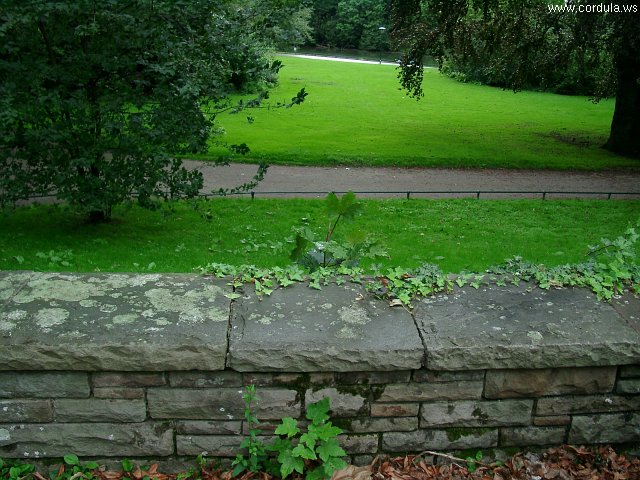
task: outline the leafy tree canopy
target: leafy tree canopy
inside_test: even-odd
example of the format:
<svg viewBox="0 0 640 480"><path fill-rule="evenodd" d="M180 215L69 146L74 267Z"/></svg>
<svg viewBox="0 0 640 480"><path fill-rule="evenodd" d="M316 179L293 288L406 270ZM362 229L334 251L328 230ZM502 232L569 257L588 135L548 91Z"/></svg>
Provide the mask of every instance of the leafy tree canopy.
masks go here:
<svg viewBox="0 0 640 480"><path fill-rule="evenodd" d="M609 139L605 147L617 154L640 157L640 43L640 8L635 3L626 1L603 2L587 0L578 0L566 2L550 2L543 0L392 0L393 29L392 36L397 44L405 53L401 61L400 79L402 86L419 98L422 94L423 58L427 53L437 58L441 65L450 58L461 64L473 57L474 62L483 62L482 66L492 78L498 77L503 84L517 90L532 82L544 85L560 66L574 65L591 95L597 98L613 91L616 97L616 105Z"/></svg>
<svg viewBox="0 0 640 480"><path fill-rule="evenodd" d="M289 0L64 0L58 1L0 0L0 208L32 195L54 192L57 197L88 213L93 221L109 218L112 206L134 195L143 206L153 206L154 199L196 195L203 184L200 172L187 171L173 155L203 152L213 132L216 114L228 107L227 95L250 85L274 81L280 64L266 61L268 42L291 32L289 20L297 14L296 2Z"/></svg>

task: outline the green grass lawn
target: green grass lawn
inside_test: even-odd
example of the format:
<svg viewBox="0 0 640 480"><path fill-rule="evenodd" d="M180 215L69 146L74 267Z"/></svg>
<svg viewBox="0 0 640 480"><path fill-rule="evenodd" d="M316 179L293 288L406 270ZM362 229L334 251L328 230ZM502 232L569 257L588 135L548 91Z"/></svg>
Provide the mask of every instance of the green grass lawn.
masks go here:
<svg viewBox="0 0 640 480"><path fill-rule="evenodd" d="M280 85L271 92L271 102L287 102L303 86L309 94L303 105L288 109L265 109L246 111L237 115L220 114L219 119L227 132L221 139L230 144L248 143L252 151L243 161L254 162L262 158L272 164L398 166L486 168L530 168L573 169L640 168L640 162L611 154L600 148L607 139L614 106L613 99L594 104L585 97L573 97L537 92L513 92L491 87L459 83L430 69L425 72L425 97L418 102L399 89L395 66L359 64L281 57L285 67L281 70ZM217 157L227 151L212 145L209 157ZM252 125L247 122L247 114L254 118Z"/></svg>
<svg viewBox="0 0 640 480"><path fill-rule="evenodd" d="M191 272L196 267L212 262L264 266L284 266L290 263L288 256L293 247L291 227L306 222L319 234L326 227L322 200L216 199L198 203L198 210L185 203L173 204L174 212L148 211L135 207L116 209L114 223L91 225L60 207L28 207L0 217L0 270L28 269L55 271ZM480 271L518 254L531 262L554 265L584 261L588 245L598 243L601 237L615 238L640 219L640 201L536 200L489 201L470 199L444 200L415 200L363 201L363 211L353 223L338 227L338 237L354 227L374 234L387 248L392 257L383 263L388 266L414 267L424 263L437 263L445 272Z"/></svg>

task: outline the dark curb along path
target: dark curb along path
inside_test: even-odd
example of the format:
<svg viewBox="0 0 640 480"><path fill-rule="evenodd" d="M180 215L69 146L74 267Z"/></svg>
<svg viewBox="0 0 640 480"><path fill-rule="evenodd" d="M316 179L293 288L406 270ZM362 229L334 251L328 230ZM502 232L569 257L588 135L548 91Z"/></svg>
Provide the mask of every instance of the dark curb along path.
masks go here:
<svg viewBox="0 0 640 480"><path fill-rule="evenodd" d="M321 197L328 191L341 192L366 192L361 197L380 198L405 197L409 191L412 198L426 197L433 198L476 196L477 192L504 192L500 193L483 193L481 198L541 198L543 192L552 192L545 198L608 198L610 193L613 199L640 199L640 171L614 171L590 172L535 170L467 170L445 169L346 167L309 167L273 165L269 167L266 177L254 190L256 197ZM224 188L231 188L249 181L256 174L257 166L248 164L234 164L216 167L206 162L184 160L187 168L200 170L204 177L203 195ZM421 193L417 192L441 192L437 193Z"/></svg>
<svg viewBox="0 0 640 480"><path fill-rule="evenodd" d="M548 368L640 364L640 299L628 295L608 304L597 301L594 295L584 289L543 290L522 286L455 289L455 293L418 300L412 313L371 297L360 284L327 285L320 292L299 284L273 292L271 296L258 298L249 285L235 301L225 296L233 293L226 281L193 275L74 274L0 271L0 370L102 370L121 371L214 370L304 372L394 371L420 369L455 370L521 368Z"/></svg>

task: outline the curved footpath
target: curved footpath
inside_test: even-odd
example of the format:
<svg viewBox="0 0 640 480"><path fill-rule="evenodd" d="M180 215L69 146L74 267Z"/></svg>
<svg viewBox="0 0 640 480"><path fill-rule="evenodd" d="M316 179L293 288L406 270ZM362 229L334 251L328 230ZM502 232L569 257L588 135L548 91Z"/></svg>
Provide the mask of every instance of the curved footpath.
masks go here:
<svg viewBox="0 0 640 480"><path fill-rule="evenodd" d="M257 196L300 197L320 197L329 191L342 192L351 190L364 196L381 198L404 197L409 190L412 197L448 197L475 196L475 192L566 192L562 194L549 194L548 198L605 198L609 195L583 194L587 192L613 193L612 198L621 199L640 198L640 171L611 171L589 172L537 170L470 170L407 168L336 167L310 167L274 165L270 167L265 178L254 190ZM210 193L221 188L231 188L251 180L257 169L256 165L244 164L234 164L216 167L207 162L185 160L185 166L202 171L205 182L203 193ZM541 193L517 194L513 193L483 194L481 198L541 197ZM421 191L438 192L456 192L444 194L438 193L424 194L412 193ZM580 196L574 192L584 192Z"/></svg>

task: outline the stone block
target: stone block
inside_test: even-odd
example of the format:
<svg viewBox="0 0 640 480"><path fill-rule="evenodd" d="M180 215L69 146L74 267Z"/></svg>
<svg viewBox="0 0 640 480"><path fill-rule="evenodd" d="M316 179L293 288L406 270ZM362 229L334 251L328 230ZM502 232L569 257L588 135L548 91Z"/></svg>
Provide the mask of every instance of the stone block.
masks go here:
<svg viewBox="0 0 640 480"><path fill-rule="evenodd" d="M557 395L585 395L612 392L616 376L616 367L596 367L586 368L578 368L503 370L489 370L486 375L484 396L490 398L539 397Z"/></svg>
<svg viewBox="0 0 640 480"><path fill-rule="evenodd" d="M418 417L390 417L388 418L364 418L356 419L350 422L346 429L351 433L371 433L397 431L399 432L406 431L418 430Z"/></svg>
<svg viewBox="0 0 640 480"><path fill-rule="evenodd" d="M378 451L378 435L340 435L338 438L340 444L347 454L353 455L356 454L376 454Z"/></svg>
<svg viewBox="0 0 640 480"><path fill-rule="evenodd" d="M371 406L371 417L406 417L417 416L419 411L419 403L373 403Z"/></svg>
<svg viewBox="0 0 640 480"><path fill-rule="evenodd" d="M432 370L468 370L518 368L547 368L589 366L604 366L637 363L640 356L640 333L611 305L597 300L596 296L586 289L540 290L527 291L530 286L523 282L520 286L484 286L476 290L472 288L457 289L452 294L426 298L415 304L414 315L423 337L427 354L425 367Z"/></svg>
<svg viewBox="0 0 640 480"><path fill-rule="evenodd" d="M210 371L206 372L198 371L190 371L188 372L180 371L169 372L169 382L172 387L187 388L203 388L226 387L239 387L243 385L242 380L242 374L230 371Z"/></svg>
<svg viewBox="0 0 640 480"><path fill-rule="evenodd" d="M0 271L0 325L4 322L9 322L13 319L4 315L2 311L3 303L7 302L30 280L34 273L30 271ZM0 326L0 334L1 334L5 327Z"/></svg>
<svg viewBox="0 0 640 480"><path fill-rule="evenodd" d="M234 457L241 452L240 446L243 439L243 436L215 435L176 435L177 455L183 455L194 456L206 452L207 456L216 457ZM258 437L265 441L269 442L269 439Z"/></svg>
<svg viewBox="0 0 640 480"><path fill-rule="evenodd" d="M391 432L382 434L382 451L395 453L416 452L427 450L461 450L497 447L498 443L498 429L456 429L454 430L419 430L411 432Z"/></svg>
<svg viewBox="0 0 640 480"><path fill-rule="evenodd" d="M92 383L94 388L107 387L122 387L139 388L163 386L167 384L164 373L156 372L141 373L137 372L97 372L92 375Z"/></svg>
<svg viewBox="0 0 640 480"><path fill-rule="evenodd" d="M427 401L450 400L479 399L481 398L484 385L482 381L471 381L469 382L456 382L429 384L425 383L395 384L387 385L378 400L381 402L416 402Z"/></svg>
<svg viewBox="0 0 640 480"><path fill-rule="evenodd" d="M173 431L169 423L148 422L136 424L68 423L38 424L0 424L0 457L26 459L30 458L61 457L71 452L79 456L91 457L98 455L106 457L165 456L174 454Z"/></svg>
<svg viewBox="0 0 640 480"><path fill-rule="evenodd" d="M571 417L568 415L558 415L556 416L537 416L533 418L533 425L542 427L547 426L563 426L571 424Z"/></svg>
<svg viewBox="0 0 640 480"><path fill-rule="evenodd" d="M296 285L275 291L270 296L259 298L246 286L246 294L235 301L231 324L228 365L232 369L245 372L261 371L312 372L389 371L420 368L424 355L424 349L411 315L405 309L390 309L386 302L372 298L361 285L348 283L340 286L332 284L323 287L321 291L310 289L305 285Z"/></svg>
<svg viewBox="0 0 640 480"><path fill-rule="evenodd" d="M230 300L223 295L231 289L223 280L214 280L197 275L133 274L75 274L34 272L18 291L5 302L3 312L2 329L0 336L0 365L7 369L44 370L125 371L159 372L179 368L185 370L222 370L225 366Z"/></svg>
<svg viewBox="0 0 640 480"><path fill-rule="evenodd" d="M429 383L449 382L472 381L484 381L485 370L461 371L456 371L452 372L448 371L439 371L421 369L413 371L413 381L420 383L428 382Z"/></svg>
<svg viewBox="0 0 640 480"><path fill-rule="evenodd" d="M620 367L620 378L640 378L640 365L626 365L628 366L624 366Z"/></svg>
<svg viewBox="0 0 640 480"><path fill-rule="evenodd" d="M640 394L640 379L625 379L623 380L619 380L616 388L616 392L620 394Z"/></svg>
<svg viewBox="0 0 640 480"><path fill-rule="evenodd" d="M249 373L242 373L242 379L243 385L250 385L252 384L258 387L269 387L292 386L296 386L306 383L307 379L305 375L301 373L279 373L275 372L271 373L264 373L253 372Z"/></svg>
<svg viewBox="0 0 640 480"><path fill-rule="evenodd" d="M372 455L353 455L350 460L350 464L355 466L358 467L370 466L373 462L375 460L376 456Z"/></svg>
<svg viewBox="0 0 640 480"><path fill-rule="evenodd" d="M406 383L410 381L411 371L405 371L383 372L344 372L336 374L336 382L342 385L377 385L393 383Z"/></svg>
<svg viewBox="0 0 640 480"><path fill-rule="evenodd" d="M502 447L528 447L532 446L557 445L564 444L567 430L567 427L521 427L517 428L501 428L499 444Z"/></svg>
<svg viewBox="0 0 640 480"><path fill-rule="evenodd" d="M55 421L60 422L85 422L114 423L139 423L144 421L146 417L146 406L144 400L103 399L91 398L89 399L58 399L54 400Z"/></svg>
<svg viewBox="0 0 640 480"><path fill-rule="evenodd" d="M242 421L196 421L178 421L176 424L176 433L183 435L240 435L242 432Z"/></svg>
<svg viewBox="0 0 640 480"><path fill-rule="evenodd" d="M368 406L365 398L357 394L345 393L341 393L335 388L325 388L317 391L307 390L305 396L307 405L320 401L325 397L330 398L330 414L332 418L341 417L353 417L362 414L368 414Z"/></svg>
<svg viewBox="0 0 640 480"><path fill-rule="evenodd" d="M239 388L195 389L159 388L150 390L146 393L150 417L157 419L233 420L243 419L244 411L243 390ZM300 413L300 403L295 391L280 389L263 389L258 392L258 399L253 410L255 415L261 420L278 419L287 416L298 417Z"/></svg>
<svg viewBox="0 0 640 480"><path fill-rule="evenodd" d="M146 398L144 389L140 388L116 387L101 387L93 389L93 395L95 398L112 399L129 399L127 400L142 399Z"/></svg>
<svg viewBox="0 0 640 480"><path fill-rule="evenodd" d="M568 440L572 444L620 443L635 443L640 441L640 413L620 413L618 414L578 415L573 417Z"/></svg>
<svg viewBox="0 0 640 480"><path fill-rule="evenodd" d="M596 413L618 412L640 410L640 397L633 397L614 395L591 395L587 396L549 397L538 399L536 409L536 415L566 415Z"/></svg>
<svg viewBox="0 0 640 480"><path fill-rule="evenodd" d="M0 373L0 397L9 398L82 398L89 397L90 393L89 379L87 373L75 372L20 372L6 371Z"/></svg>
<svg viewBox="0 0 640 480"><path fill-rule="evenodd" d="M0 423L23 422L49 422L53 421L53 409L50 400L20 400L0 400Z"/></svg>
<svg viewBox="0 0 640 480"><path fill-rule="evenodd" d="M521 425L530 425L533 406L533 400L505 400L501 401L467 401L422 403L420 428L449 427L475 427Z"/></svg>

